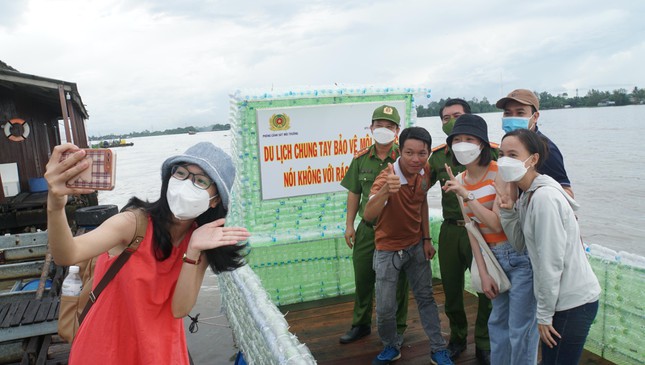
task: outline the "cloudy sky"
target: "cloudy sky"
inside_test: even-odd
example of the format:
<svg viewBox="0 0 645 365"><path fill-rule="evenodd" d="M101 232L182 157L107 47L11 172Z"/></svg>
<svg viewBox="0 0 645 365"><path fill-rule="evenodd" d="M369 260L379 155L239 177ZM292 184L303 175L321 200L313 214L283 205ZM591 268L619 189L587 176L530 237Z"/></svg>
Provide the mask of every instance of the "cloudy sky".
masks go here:
<svg viewBox="0 0 645 365"><path fill-rule="evenodd" d="M530 1L428 0L372 1L216 0L103 0L81 1L38 0L0 0L0 59L22 72L76 83L91 116L87 123L90 135L228 123L229 93L239 89L260 90L327 87L381 86L430 88L433 100L444 97L487 98L492 101L518 86L556 94L564 92L585 94L590 89L612 90L622 88L645 87L645 2L629 0L550 0Z"/></svg>

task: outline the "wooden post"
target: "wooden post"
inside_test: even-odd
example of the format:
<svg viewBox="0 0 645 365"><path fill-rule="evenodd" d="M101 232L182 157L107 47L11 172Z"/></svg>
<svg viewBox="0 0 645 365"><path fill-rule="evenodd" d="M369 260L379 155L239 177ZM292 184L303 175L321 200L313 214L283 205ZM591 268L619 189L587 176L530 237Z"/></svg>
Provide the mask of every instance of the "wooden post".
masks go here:
<svg viewBox="0 0 645 365"><path fill-rule="evenodd" d="M65 95L64 86L59 84L58 87L62 113L64 123L67 142L72 143L73 143L69 124L67 107L66 104L66 100Z"/></svg>
<svg viewBox="0 0 645 365"><path fill-rule="evenodd" d="M74 142L78 147L84 148L88 147L85 141L87 138L82 135L81 130L79 130L79 126L77 124L76 117L76 113L74 109L71 100L71 96L70 99L66 99L67 109L69 116L71 126L71 130ZM70 95L69 92L66 95L66 97Z"/></svg>
<svg viewBox="0 0 645 365"><path fill-rule="evenodd" d="M50 265L52 261L52 257L50 253L48 251L45 258L45 263L44 263L40 278L38 287L36 293L36 298L34 299L40 300L42 297L45 290L46 282L50 269Z"/></svg>
<svg viewBox="0 0 645 365"><path fill-rule="evenodd" d="M0 177L0 201L4 201L6 197L5 197L4 193L4 189L1 176Z"/></svg>

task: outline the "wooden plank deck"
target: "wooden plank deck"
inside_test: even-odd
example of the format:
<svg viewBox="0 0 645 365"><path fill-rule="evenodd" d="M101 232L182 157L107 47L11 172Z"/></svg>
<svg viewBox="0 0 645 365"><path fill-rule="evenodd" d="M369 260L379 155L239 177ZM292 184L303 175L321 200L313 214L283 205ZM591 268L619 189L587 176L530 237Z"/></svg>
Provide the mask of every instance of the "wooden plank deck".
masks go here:
<svg viewBox="0 0 645 365"><path fill-rule="evenodd" d="M300 341L308 346L319 365L355 365L370 364L373 358L383 349L376 328L376 319L372 320L372 334L354 343L344 345L339 343L339 337L350 329L354 299L350 296L340 297L314 302L295 304L281 307L281 311L286 314L286 319L290 326L290 331L296 335ZM401 365L414 365L421 364L425 365L429 363L429 347L427 337L423 331L414 299L411 294L409 302L408 321L408 328L404 335L404 343L402 349L402 358L395 363ZM465 296L465 302L469 325L468 346L466 351L457 359L456 364L473 365L478 364L475 357L474 326L477 304L476 297L466 291ZM434 295L439 308L442 332L447 340L449 336L449 329L448 320L444 312L445 297L441 283L434 283ZM608 365L613 364L589 352L585 351L580 364L587 364Z"/></svg>

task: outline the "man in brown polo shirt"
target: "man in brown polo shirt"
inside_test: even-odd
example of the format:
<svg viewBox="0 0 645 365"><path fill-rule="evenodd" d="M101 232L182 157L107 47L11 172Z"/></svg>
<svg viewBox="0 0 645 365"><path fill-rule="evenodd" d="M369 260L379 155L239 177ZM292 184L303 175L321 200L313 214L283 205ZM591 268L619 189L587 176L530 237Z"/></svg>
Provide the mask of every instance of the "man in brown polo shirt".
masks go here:
<svg viewBox="0 0 645 365"><path fill-rule="evenodd" d="M377 220L375 227L375 239L376 249L373 264L376 275L376 304L378 333L386 348L373 360L372 364L388 364L400 358L400 342L396 330L396 291L399 272L404 269L414 294L423 328L430 341L431 359L433 364L453 364L446 349L446 342L442 336L437 306L433 296L431 267L428 262L435 254L429 233L427 193L430 187L430 168L428 162L432 138L426 129L419 127L411 127L403 130L399 138L400 144L400 157L378 175L371 188L369 200L364 211L363 218L369 221Z"/></svg>

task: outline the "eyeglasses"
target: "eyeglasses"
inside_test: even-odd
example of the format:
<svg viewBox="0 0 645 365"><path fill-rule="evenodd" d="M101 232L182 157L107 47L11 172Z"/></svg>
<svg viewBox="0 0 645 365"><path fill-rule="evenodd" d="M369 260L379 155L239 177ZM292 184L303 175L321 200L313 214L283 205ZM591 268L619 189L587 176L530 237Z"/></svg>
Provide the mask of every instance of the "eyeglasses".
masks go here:
<svg viewBox="0 0 645 365"><path fill-rule="evenodd" d="M183 166L179 165L172 166L171 175L172 177L179 180L185 180L192 176L191 180L194 186L200 189L206 190L214 183L208 176L200 174L195 174L191 172Z"/></svg>

